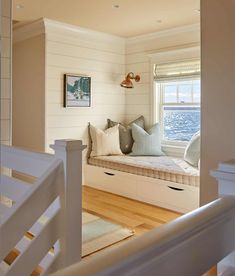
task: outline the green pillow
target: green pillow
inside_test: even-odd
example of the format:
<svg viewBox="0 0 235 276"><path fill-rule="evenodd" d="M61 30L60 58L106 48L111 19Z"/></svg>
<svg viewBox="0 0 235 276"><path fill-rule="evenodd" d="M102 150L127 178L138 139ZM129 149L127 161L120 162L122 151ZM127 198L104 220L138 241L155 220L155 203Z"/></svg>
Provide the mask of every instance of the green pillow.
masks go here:
<svg viewBox="0 0 235 276"><path fill-rule="evenodd" d="M139 156L159 156L164 155L164 154L161 149L161 145L160 132L159 124L157 123L152 126L152 128L147 131L146 131L137 125L135 124L132 125L132 133L134 141L134 143L132 149L132 153L130 153L130 155Z"/></svg>
<svg viewBox="0 0 235 276"><path fill-rule="evenodd" d="M119 130L120 146L122 153L127 154L131 152L133 144L132 131L132 124L136 123L135 124L142 128L144 128L144 118L145 117L141 116L127 125L120 124L122 123L115 122L109 119L107 119L108 127L109 128L119 124Z"/></svg>
<svg viewBox="0 0 235 276"><path fill-rule="evenodd" d="M198 167L198 165L200 157L200 132L195 133L189 142L185 150L184 156L184 160L189 163L189 164L193 166Z"/></svg>

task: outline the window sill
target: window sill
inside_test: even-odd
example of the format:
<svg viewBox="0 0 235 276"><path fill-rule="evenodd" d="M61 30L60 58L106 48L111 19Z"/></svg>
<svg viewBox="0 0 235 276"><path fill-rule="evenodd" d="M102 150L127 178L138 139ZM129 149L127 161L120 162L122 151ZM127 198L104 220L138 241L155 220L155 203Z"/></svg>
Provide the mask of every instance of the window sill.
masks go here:
<svg viewBox="0 0 235 276"><path fill-rule="evenodd" d="M186 146L181 146L169 145L163 144L162 147L163 152L168 156L171 156L179 158L183 158Z"/></svg>

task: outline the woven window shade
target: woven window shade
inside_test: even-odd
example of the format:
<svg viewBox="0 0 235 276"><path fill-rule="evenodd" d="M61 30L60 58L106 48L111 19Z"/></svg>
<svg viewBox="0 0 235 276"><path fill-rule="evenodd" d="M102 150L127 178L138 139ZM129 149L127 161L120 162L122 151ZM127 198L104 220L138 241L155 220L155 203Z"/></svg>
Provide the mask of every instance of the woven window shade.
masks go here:
<svg viewBox="0 0 235 276"><path fill-rule="evenodd" d="M154 69L154 79L157 81L163 81L181 79L200 77L200 61L198 60L193 60L195 61L180 62L176 63L160 64L159 65L155 64Z"/></svg>

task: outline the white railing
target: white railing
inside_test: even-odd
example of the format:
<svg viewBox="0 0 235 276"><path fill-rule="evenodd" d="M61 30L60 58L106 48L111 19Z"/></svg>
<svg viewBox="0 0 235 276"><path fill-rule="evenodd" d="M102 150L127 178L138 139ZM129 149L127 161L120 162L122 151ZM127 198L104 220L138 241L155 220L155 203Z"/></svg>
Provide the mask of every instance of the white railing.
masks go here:
<svg viewBox="0 0 235 276"><path fill-rule="evenodd" d="M128 275L169 276L180 276L184 275L197 276L201 275L215 265L235 248L235 239L233 239L235 231L235 197L225 197L181 217L171 222L127 242L118 248L109 250L95 257L85 260L59 272L55 273L56 276L95 275Z"/></svg>
<svg viewBox="0 0 235 276"><path fill-rule="evenodd" d="M55 155L45 154L32 152L7 146L1 146L0 150L1 156L1 168L8 168L12 170L13 176L17 174L26 174L35 179L33 184L30 184L25 181L17 179L8 174L1 174L0 183L0 272L9 275L29 275L35 268L39 266L44 274L51 272L80 260L81 258L81 215L82 151L84 148L81 141L56 140L52 147L55 151ZM10 266L4 260L8 254L15 250L20 253ZM31 235L30 240L27 235Z"/></svg>
<svg viewBox="0 0 235 276"><path fill-rule="evenodd" d="M91 258L82 261L54 274L55 276L98 275L116 275L141 276L145 275L152 276L180 276L184 275L197 276L201 275L207 271L222 260L222 263L226 262L219 275L235 275L235 260L230 253L234 251L235 247L235 160L234 166L229 168L230 172L223 171L219 170L213 174L219 181L220 190L224 196L171 222L127 242L118 248L106 250L105 252ZM228 197L228 192L233 195ZM223 170L227 166L222 166ZM225 258L228 254L230 258ZM222 274L225 270L226 274Z"/></svg>

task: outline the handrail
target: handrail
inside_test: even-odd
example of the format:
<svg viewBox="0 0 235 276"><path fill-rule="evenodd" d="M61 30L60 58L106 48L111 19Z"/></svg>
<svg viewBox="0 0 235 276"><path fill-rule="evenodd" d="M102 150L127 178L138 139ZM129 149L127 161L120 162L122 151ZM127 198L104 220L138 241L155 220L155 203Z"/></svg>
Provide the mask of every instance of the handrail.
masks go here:
<svg viewBox="0 0 235 276"><path fill-rule="evenodd" d="M114 249L110 249L105 252L76 264L54 274L55 276L96 275L149 275L169 275L180 276L185 275L196 276L201 275L207 271L214 265L235 249L235 240L230 238L234 236L235 226L235 196L226 196L206 205L175 220L127 242L125 244Z"/></svg>
<svg viewBox="0 0 235 276"><path fill-rule="evenodd" d="M0 196L0 275L3 269L5 274L9 276L22 275L29 275L35 269L38 264L43 267L43 276L47 274L81 259L81 196L82 174L82 150L86 147L82 145L82 141L68 140L56 140L52 147L55 151L54 155L50 154L38 153L30 151L2 145L0 146L1 156L1 167L8 168L5 175L1 175L0 180L0 195L12 201L12 206L7 206ZM3 261L6 256L14 248L18 249L20 254L9 267ZM15 178L11 176L10 170L15 170L20 175L21 180ZM28 175L33 176L34 182L32 185L24 181ZM30 233L34 237L30 242L25 236L26 233ZM73 215L76 208L76 219L75 221ZM53 248L53 254L48 252ZM69 235L74 232L74 237ZM76 169L73 168L76 163Z"/></svg>
<svg viewBox="0 0 235 276"><path fill-rule="evenodd" d="M34 223L46 210L50 205L59 195L62 196L64 192L63 165L61 160L54 160L54 162L48 169L44 175L40 177L32 187L27 191L25 193L23 197L20 201L15 203L9 210L7 214L1 218L0 225L0 242L1 246L0 251L0 259L2 260L16 244L20 239L30 228ZM19 223L19 218L25 222L23 223ZM18 223L17 232L16 231L17 222Z"/></svg>
<svg viewBox="0 0 235 276"><path fill-rule="evenodd" d="M1 166L9 168L13 170L19 171L23 173L28 173L28 174L33 176L38 177L43 174L48 167L48 165L52 163L54 160L54 155L45 153L40 153L28 150L18 148L5 145L1 145L0 147L1 155L0 154L1 162Z"/></svg>

